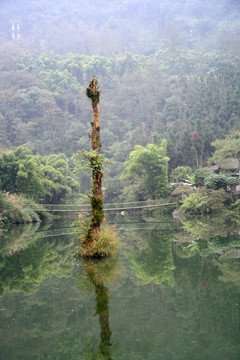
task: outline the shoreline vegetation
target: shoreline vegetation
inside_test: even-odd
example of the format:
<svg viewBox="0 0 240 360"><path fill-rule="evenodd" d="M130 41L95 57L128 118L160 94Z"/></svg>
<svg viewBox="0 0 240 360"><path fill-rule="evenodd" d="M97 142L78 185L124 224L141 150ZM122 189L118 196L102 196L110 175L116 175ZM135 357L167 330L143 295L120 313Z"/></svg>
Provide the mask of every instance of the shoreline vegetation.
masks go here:
<svg viewBox="0 0 240 360"><path fill-rule="evenodd" d="M213 190L202 187L188 194L184 199L180 198L178 200L178 205L170 208L172 209L164 209L164 213L172 213L174 218L184 217L189 218L193 218L197 216L214 215L218 213L225 213L234 217L240 215L240 199L233 200L231 194L226 192L224 189ZM43 212L40 210L44 209L44 205L38 205L40 211L33 210L29 205L34 203L31 199L27 199L21 195L11 194L7 192L0 193L0 228L4 228L14 224L23 224L40 222L46 218L51 219L52 215L45 211ZM81 229L85 234L86 226L81 219L81 226L78 222L78 229ZM161 216L163 209L154 212L157 216ZM110 231L113 235L115 230L111 231L108 226L108 229L102 229L107 232Z"/></svg>
<svg viewBox="0 0 240 360"><path fill-rule="evenodd" d="M216 166L211 168L201 168L196 170L192 174L192 169L187 167L178 167L174 169L171 176L173 181L175 180L178 183L173 184L174 188L171 195L178 198L178 207L173 213L174 217L215 214L218 213L228 213L233 215L239 215L240 211L240 188L239 165L231 171L226 171L222 172L220 167ZM232 160L225 157L228 163Z"/></svg>
<svg viewBox="0 0 240 360"><path fill-rule="evenodd" d="M223 189L214 190L210 189L203 188L199 188L184 199L180 201L180 206L173 213L173 217L184 216L188 216L204 215L220 213L233 213L239 214L240 204L240 199L233 201L230 194Z"/></svg>
<svg viewBox="0 0 240 360"><path fill-rule="evenodd" d="M33 204L32 200L26 198L21 195L13 194L7 193L9 192L0 193L0 228L4 228L10 225L15 224L23 224L39 222L45 218L49 218L52 216L46 212L38 212L31 209L29 205ZM44 209L44 205L42 205L41 210Z"/></svg>

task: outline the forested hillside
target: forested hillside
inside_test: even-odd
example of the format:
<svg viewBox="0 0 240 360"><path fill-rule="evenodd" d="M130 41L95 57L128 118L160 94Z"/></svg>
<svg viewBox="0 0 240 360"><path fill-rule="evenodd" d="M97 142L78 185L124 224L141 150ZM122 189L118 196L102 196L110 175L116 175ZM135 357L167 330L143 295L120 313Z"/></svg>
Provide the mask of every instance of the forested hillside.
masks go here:
<svg viewBox="0 0 240 360"><path fill-rule="evenodd" d="M191 47L205 48L214 45L214 37L219 35L226 31L238 32L240 28L239 21L239 12L240 6L237 0L148 0L68 0L59 0L54 2L50 0L1 0L0 41L4 42L12 40L12 24L15 24L15 41L19 40L17 35L19 31L21 46L36 53L47 52L53 50L57 53L66 54L70 52L91 55L99 54L105 56L122 53L127 51L144 55L154 54L159 49L159 43L163 38L170 39L174 42L180 42ZM178 31L178 37L173 36L173 26L169 26L169 22L173 22Z"/></svg>
<svg viewBox="0 0 240 360"><path fill-rule="evenodd" d="M2 1L1 10L0 39L0 150L12 149L22 145L32 150L33 154L48 155L52 153L64 153L69 157L80 149L89 149L89 122L92 116L88 100L85 95L86 87L93 75L98 77L101 89L101 111L102 125L101 130L103 153L116 163L109 165L105 178L106 187L113 192L118 188L120 175L124 169L124 164L135 145L145 146L150 143L160 146L162 139L166 138L170 170L181 165L197 168L206 164L213 151L211 143L217 139L223 139L230 131L240 128L240 6L239 1L176 1L137 0L113 1L98 0L92 1L61 0L55 3L48 0L35 1L23 0ZM87 175L81 174L81 185L84 190Z"/></svg>

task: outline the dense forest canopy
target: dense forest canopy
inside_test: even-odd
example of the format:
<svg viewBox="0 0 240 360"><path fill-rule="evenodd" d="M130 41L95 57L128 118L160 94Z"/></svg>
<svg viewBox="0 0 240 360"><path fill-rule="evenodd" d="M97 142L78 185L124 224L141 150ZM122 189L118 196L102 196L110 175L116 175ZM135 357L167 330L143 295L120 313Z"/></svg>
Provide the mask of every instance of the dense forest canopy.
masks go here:
<svg viewBox="0 0 240 360"><path fill-rule="evenodd" d="M224 138L240 127L240 3L234 0L206 1L191 0L179 1L135 0L115 1L96 0L92 1L61 0L57 2L26 0L1 1L0 17L0 150L4 151L22 146L29 148L33 154L47 156L53 153L64 153L68 157L80 149L89 149L89 121L92 115L85 94L85 89L93 75L98 77L101 89L102 144L105 155L116 161L108 167L105 178L105 185L110 193L116 193L124 165L135 145L146 146L151 143L160 147L163 138L167 139L167 155L170 159L169 171L179 166L188 166L196 168L206 165L214 150L212 142ZM88 185L88 174L80 174L81 190L85 191Z"/></svg>

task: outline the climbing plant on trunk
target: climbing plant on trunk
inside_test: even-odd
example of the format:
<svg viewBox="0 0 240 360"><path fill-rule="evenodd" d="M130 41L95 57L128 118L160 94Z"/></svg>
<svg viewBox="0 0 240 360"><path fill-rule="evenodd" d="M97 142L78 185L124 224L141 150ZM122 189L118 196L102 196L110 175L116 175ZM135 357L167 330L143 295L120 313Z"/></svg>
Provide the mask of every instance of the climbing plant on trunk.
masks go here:
<svg viewBox="0 0 240 360"><path fill-rule="evenodd" d="M100 132L100 111L99 109L100 93L97 80L94 76L86 90L86 94L91 101L93 112L93 119L91 123L92 130L89 136L91 140L92 151L83 151L73 156L80 161L83 155L88 161L92 170L92 195L89 195L91 207L91 221L86 220L79 224L79 229L83 230L81 247L77 252L75 256L77 257L82 256L87 257L114 256L117 248L117 239L113 230L108 227L101 229L101 225L104 219L104 215L102 187L102 177L103 179L102 162L100 156L101 145Z"/></svg>
<svg viewBox="0 0 240 360"><path fill-rule="evenodd" d="M92 211L91 225L90 234L90 241L92 235L94 235L100 231L100 227L104 217L103 203L102 196L102 176L103 178L102 165L99 155L102 144L101 145L100 132L100 108L99 110L100 93L97 80L94 76L86 90L86 95L90 99L92 103L93 113L93 119L91 123L92 131L89 135L91 139L92 151L87 155L92 171L92 195L90 196L90 200Z"/></svg>

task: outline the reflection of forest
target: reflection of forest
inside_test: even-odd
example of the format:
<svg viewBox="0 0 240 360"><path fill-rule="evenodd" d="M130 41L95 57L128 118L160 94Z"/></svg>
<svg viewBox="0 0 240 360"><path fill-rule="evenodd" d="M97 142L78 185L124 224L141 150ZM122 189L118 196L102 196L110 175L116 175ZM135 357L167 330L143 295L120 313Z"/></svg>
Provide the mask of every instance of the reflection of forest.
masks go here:
<svg viewBox="0 0 240 360"><path fill-rule="evenodd" d="M130 260L131 266L134 270L138 278L141 279L144 284L147 284L153 281L157 285L164 284L167 286L174 286L174 272L175 268L173 260L171 245L170 241L173 236L173 230L167 230L159 232L153 231L143 231L143 236L145 241L137 253L128 253L126 257Z"/></svg>
<svg viewBox="0 0 240 360"><path fill-rule="evenodd" d="M3 231L0 235L0 255L3 256L9 256L15 253L15 252L19 252L21 249L25 249L29 244L34 242L34 236L36 239L36 232L41 224L38 222L36 223L32 223L21 225L14 226L7 231Z"/></svg>
<svg viewBox="0 0 240 360"><path fill-rule="evenodd" d="M74 241L73 237L69 236L66 243L66 238L62 239L63 241L54 240L48 241L45 239L37 239L36 234L34 238L27 239L28 237L22 238L21 245L26 243L25 248L18 247L18 243L15 242L11 249L11 255L7 256L0 256L1 261L0 278L0 283L1 295L7 290L11 292L22 292L29 294L38 290L38 287L44 279L48 278L54 274L58 276L68 276L71 274L72 266L72 257Z"/></svg>
<svg viewBox="0 0 240 360"><path fill-rule="evenodd" d="M240 253L239 249L240 245L239 226L239 220L229 218L229 215L206 218L205 217L199 218L181 218L182 230L175 234L177 240L177 244L175 250L179 257L186 258L194 256L198 253L202 256L210 255L210 254L214 255L214 262L218 267L221 272L220 279L230 281L236 284L238 283L237 278L239 278L240 272L240 264L238 260L240 257Z"/></svg>
<svg viewBox="0 0 240 360"><path fill-rule="evenodd" d="M129 353L132 359L174 358L183 359L238 359L240 354L239 335L239 278L240 268L238 259L225 256L231 249L235 251L237 242L236 233L232 225L229 235L222 238L218 236L201 241L193 237L190 242L179 242L174 229L151 231L129 231L122 244L127 256L121 255L121 272L117 261L76 263L72 256L75 250L74 241L70 236L49 241L40 239L10 256L2 258L4 264L0 272L0 279L4 289L4 293L0 300L0 312L2 328L0 343L0 352L4 359L70 359L129 359Z"/></svg>
<svg viewBox="0 0 240 360"><path fill-rule="evenodd" d="M142 309L144 315L145 312L155 314L149 318L143 315L145 328L150 328L158 329L157 321L162 321L161 329L166 336L158 338L153 335L152 344L160 343L157 349L161 349L163 355L167 356L169 349L163 350L167 343L174 354L182 353L179 359L191 358L196 359L215 358L213 347L218 346L217 353L220 359L224 359L226 352L235 359L240 353L240 348L237 336L239 336L239 309L238 305L240 266L238 259L228 259L225 255L232 247L236 255L236 247L240 240L234 222L229 227L229 222L221 220L211 219L217 226L222 225L213 237L215 227L211 228L211 223L205 223L203 228L208 232L204 232L199 223L191 221L189 228L194 229L202 229L201 235L205 236L205 241L201 241L200 235L197 239L190 231L177 230L174 234L172 230L156 231L151 234L146 231L141 231L137 241L138 245L127 254L131 267L143 285L151 282L151 301L147 300L139 289L139 296L143 304ZM152 307L153 311L147 311L145 304ZM183 225L189 224L186 220ZM207 233L213 236L208 238ZM136 314L132 314L132 320ZM158 317L155 323L155 315Z"/></svg>
<svg viewBox="0 0 240 360"><path fill-rule="evenodd" d="M229 214L221 214L221 216L208 216L194 217L196 216L188 217L184 217L179 220L181 222L184 233L189 236L189 241L193 241L192 240L194 236L195 239L208 240L213 237L228 237L234 235L239 239L239 229L240 227L239 218L234 218ZM181 241L181 234L178 239Z"/></svg>

